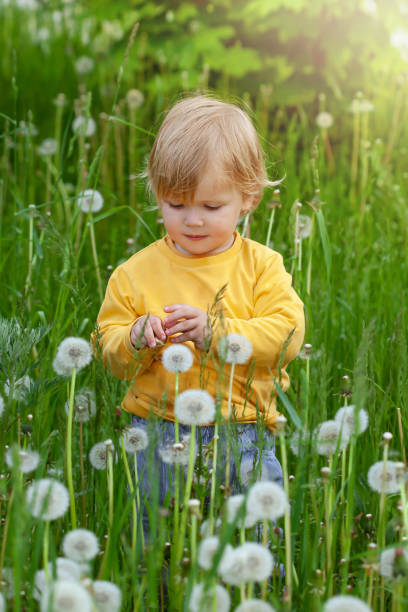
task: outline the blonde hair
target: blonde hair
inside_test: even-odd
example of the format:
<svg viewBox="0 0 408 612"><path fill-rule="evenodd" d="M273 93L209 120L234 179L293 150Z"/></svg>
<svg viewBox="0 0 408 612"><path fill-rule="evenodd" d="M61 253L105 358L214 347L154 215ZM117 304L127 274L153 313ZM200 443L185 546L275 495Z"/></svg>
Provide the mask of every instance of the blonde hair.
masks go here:
<svg viewBox="0 0 408 612"><path fill-rule="evenodd" d="M274 186L280 182L268 181L262 151L256 131L248 115L238 107L206 95L199 95L184 99L175 104L167 114L158 132L148 160L147 173L149 186L155 193L158 200L171 194L191 198L194 194L200 175L209 165L218 167L227 179L231 180L244 197L252 199L254 209L259 202L265 186Z"/></svg>

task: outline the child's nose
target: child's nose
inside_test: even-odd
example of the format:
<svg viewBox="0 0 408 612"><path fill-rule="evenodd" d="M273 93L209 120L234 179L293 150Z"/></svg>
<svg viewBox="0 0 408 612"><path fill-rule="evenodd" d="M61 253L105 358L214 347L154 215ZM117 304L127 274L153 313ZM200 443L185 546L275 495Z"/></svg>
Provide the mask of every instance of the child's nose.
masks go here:
<svg viewBox="0 0 408 612"><path fill-rule="evenodd" d="M203 220L200 211L192 209L186 211L185 221L186 225L191 226L199 226L203 225Z"/></svg>

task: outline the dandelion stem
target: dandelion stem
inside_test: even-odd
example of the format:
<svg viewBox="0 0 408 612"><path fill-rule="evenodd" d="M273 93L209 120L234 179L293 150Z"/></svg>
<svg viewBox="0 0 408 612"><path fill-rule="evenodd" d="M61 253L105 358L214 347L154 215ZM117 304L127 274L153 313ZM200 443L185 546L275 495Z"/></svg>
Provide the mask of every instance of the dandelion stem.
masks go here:
<svg viewBox="0 0 408 612"><path fill-rule="evenodd" d="M404 444L403 427L402 428L401 410L399 406L397 409L398 423L400 440L403 459L404 464L406 467L407 463L406 452Z"/></svg>
<svg viewBox="0 0 408 612"><path fill-rule="evenodd" d="M267 519L263 519L263 544L267 549L268 547L268 540L269 528L269 524ZM261 596L262 600L266 601L267 595L267 579L266 579L262 582L261 587Z"/></svg>
<svg viewBox="0 0 408 612"><path fill-rule="evenodd" d="M176 544L178 548L177 559L177 563L179 563L182 557L186 528L188 508L188 502L190 498L194 467L195 459L195 447L196 429L196 425L192 424L191 429L190 445L189 460L187 474L187 478L185 486L183 504L182 512L180 522L179 540Z"/></svg>
<svg viewBox="0 0 408 612"><path fill-rule="evenodd" d="M129 490L131 498L132 510L132 563L134 567L136 553L137 531L137 512L135 496L135 491L133 482L130 471L126 452L123 437L122 435L120 442L122 454L126 477L128 482Z"/></svg>
<svg viewBox="0 0 408 612"><path fill-rule="evenodd" d="M211 478L210 504L209 517L209 534L213 536L214 528L214 514L215 506L216 484L216 471L217 465L218 443L219 418L219 411L217 411L216 421L214 426L213 449L212 475Z"/></svg>
<svg viewBox="0 0 408 612"><path fill-rule="evenodd" d="M43 545L43 564L45 576L48 582L50 578L49 571L49 561L48 563L49 555L49 528L50 524L49 520L44 522Z"/></svg>
<svg viewBox="0 0 408 612"><path fill-rule="evenodd" d="M92 252L93 256L97 281L98 293L101 302L103 300L103 296L102 283L99 264L98 256L97 252L95 235L94 228L94 223L91 222L87 225L89 226L91 243Z"/></svg>
<svg viewBox="0 0 408 612"><path fill-rule="evenodd" d="M86 501L85 478L84 465L83 442L83 424L81 420L80 425L80 467L81 479L82 501L82 523L84 528L86 528Z"/></svg>
<svg viewBox="0 0 408 612"><path fill-rule="evenodd" d="M285 510L284 518L285 536L285 562L286 566L285 575L285 583L286 587L285 594L285 601L288 608L291 608L292 596L292 542L291 533L290 510L289 504L287 504ZM283 429L279 428L279 437L282 463L283 483L288 500L290 498L289 493L289 484L287 460L285 437Z"/></svg>
<svg viewBox="0 0 408 612"><path fill-rule="evenodd" d="M226 455L225 478L225 492L227 496L229 496L230 490L230 457L231 453L230 442L230 427L232 408L232 390L235 366L235 362L232 362L231 364L229 384L228 399L227 431L226 442Z"/></svg>
<svg viewBox="0 0 408 612"><path fill-rule="evenodd" d="M266 246L269 246L270 242L273 225L274 221L275 211L275 207L273 207L270 214L268 227L266 239Z"/></svg>
<svg viewBox="0 0 408 612"><path fill-rule="evenodd" d="M139 486L138 466L137 457L137 453L134 453L134 473L135 479L136 501L136 511L141 512L141 504ZM142 550L145 550L144 532L142 527L141 532L141 536Z"/></svg>
<svg viewBox="0 0 408 612"><path fill-rule="evenodd" d="M72 529L76 529L77 524L76 519L75 499L74 492L72 468L72 441L73 421L74 399L76 376L76 370L75 366L72 370L71 382L69 396L69 404L67 422L66 456L66 461L67 481L70 498L70 512L72 527Z"/></svg>

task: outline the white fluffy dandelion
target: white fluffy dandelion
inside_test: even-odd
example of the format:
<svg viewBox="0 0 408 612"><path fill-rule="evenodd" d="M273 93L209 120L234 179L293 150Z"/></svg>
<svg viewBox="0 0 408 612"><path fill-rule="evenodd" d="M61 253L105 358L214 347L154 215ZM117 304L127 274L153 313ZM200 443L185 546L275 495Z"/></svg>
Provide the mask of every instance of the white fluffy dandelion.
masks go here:
<svg viewBox="0 0 408 612"><path fill-rule="evenodd" d="M68 580L58 580L52 584L51 588L44 589L41 599L40 608L42 612L48 612L52 609L52 612L91 612L93 606L91 597L88 591L80 583Z"/></svg>
<svg viewBox="0 0 408 612"><path fill-rule="evenodd" d="M26 499L29 512L35 517L45 520L54 520L64 515L69 507L69 494L67 488L61 483L55 480L47 478L43 478L34 482L27 488Z"/></svg>
<svg viewBox="0 0 408 612"><path fill-rule="evenodd" d="M243 487L247 487L256 480L264 481L268 480L268 472L267 467L263 464L259 467L256 460L255 462L253 458L247 459L249 458L243 460L240 464L240 477L241 483Z"/></svg>
<svg viewBox="0 0 408 612"><path fill-rule="evenodd" d="M26 401L28 395L31 389L34 384L30 376L26 374L22 377L18 379L12 384L9 379L5 381L4 387L4 391L6 395L10 400L13 399L17 401Z"/></svg>
<svg viewBox="0 0 408 612"><path fill-rule="evenodd" d="M102 470L106 469L107 465L108 452L114 452L114 448L113 445L108 447L105 442L101 442L95 444L91 449L89 454L89 458L90 462L95 469Z"/></svg>
<svg viewBox="0 0 408 612"><path fill-rule="evenodd" d="M43 140L41 144L39 145L37 150L38 150L39 155L45 157L54 155L57 152L58 148L58 143L56 139L52 138L48 138Z"/></svg>
<svg viewBox="0 0 408 612"><path fill-rule="evenodd" d="M323 421L316 429L314 433L317 453L321 455L330 455L336 452L336 450L343 450L347 445L349 441L349 436L348 431L342 429L340 423L334 420Z"/></svg>
<svg viewBox="0 0 408 612"><path fill-rule="evenodd" d="M189 461L190 445L190 435L185 435L180 442L171 444L160 448L159 453L160 457L164 463L169 464L188 465Z"/></svg>
<svg viewBox="0 0 408 612"><path fill-rule="evenodd" d="M301 240L309 237L311 232L312 222L312 218L307 215L303 215L299 214L297 221L296 234L297 238L301 239Z"/></svg>
<svg viewBox="0 0 408 612"><path fill-rule="evenodd" d="M79 562L84 562L92 560L99 553L99 546L97 536L91 531L86 529L80 528L69 532L64 536L62 546L64 554L70 559Z"/></svg>
<svg viewBox="0 0 408 612"><path fill-rule="evenodd" d="M211 536L201 540L198 553L198 563L201 568L208 570L212 568L214 564L214 558L220 547L220 539L216 536ZM233 550L232 546L226 543L217 567L219 572L222 572L222 569L227 561L229 555Z"/></svg>
<svg viewBox="0 0 408 612"><path fill-rule="evenodd" d="M3 567L1 575L1 588L4 595L6 599L10 599L14 597L14 586L13 569L10 567Z"/></svg>
<svg viewBox="0 0 408 612"><path fill-rule="evenodd" d="M239 334L228 334L228 335L220 339L218 343L218 349L221 356L227 363L242 364L246 362L250 357L252 353L252 343L246 338Z"/></svg>
<svg viewBox="0 0 408 612"><path fill-rule="evenodd" d="M363 409L357 410L354 405L350 405L342 407L338 410L335 416L335 421L339 422L343 429L347 430L349 437L353 434L359 435L367 429L368 425L368 415L367 411Z"/></svg>
<svg viewBox="0 0 408 612"><path fill-rule="evenodd" d="M226 503L227 511L227 522L234 523L237 519L237 515L242 512L242 508L245 502L245 496L242 494L236 494L228 498ZM249 527L253 525L251 520L247 521L246 511L244 512L241 520L237 520L237 526L241 528L242 522L245 527Z"/></svg>
<svg viewBox="0 0 408 612"><path fill-rule="evenodd" d="M193 355L190 349L186 345L171 346L165 349L162 354L162 361L164 368L170 372L178 373L187 371L193 365Z"/></svg>
<svg viewBox="0 0 408 612"><path fill-rule="evenodd" d="M37 468L40 460L40 456L38 452L30 449L29 448L21 449L16 445L14 445L8 449L6 453L5 458L7 464L11 469L16 462L16 467L23 473L29 473L33 471Z"/></svg>
<svg viewBox="0 0 408 612"><path fill-rule="evenodd" d="M207 519L201 523L200 528L200 535L205 538L210 536L210 523L209 519ZM214 531L219 531L222 525L222 522L220 518L218 518L214 520L213 527Z"/></svg>
<svg viewBox="0 0 408 612"><path fill-rule="evenodd" d="M210 423L215 419L215 403L213 398L207 391L201 390L188 390L183 392L177 397L174 408L175 416L183 423L190 425L202 425Z"/></svg>
<svg viewBox="0 0 408 612"><path fill-rule="evenodd" d="M323 612L372 612L371 607L367 605L364 601L356 597L347 595L338 595L333 597L326 601L323 608Z"/></svg>
<svg viewBox="0 0 408 612"><path fill-rule="evenodd" d="M80 566L75 561L61 557L57 557L55 564L55 577L54 575L54 566L50 561L48 564L48 572L47 576L44 570L38 570L35 575L33 595L36 600L40 601L43 594L44 590L48 588L52 582L54 578L57 580L65 580L77 582L80 580L81 574Z"/></svg>
<svg viewBox="0 0 408 612"><path fill-rule="evenodd" d="M264 601L257 599L249 599L242 602L235 610L235 612L275 612L275 608L274 608L268 603Z"/></svg>
<svg viewBox="0 0 408 612"><path fill-rule="evenodd" d="M80 75L86 75L90 73L91 73L94 68L94 60L91 58L87 56L80 56L75 62L75 66L76 72Z"/></svg>
<svg viewBox="0 0 408 612"><path fill-rule="evenodd" d="M142 428L129 426L124 430L122 434L124 443L125 450L130 454L141 451L146 449L148 445L148 437L146 431Z"/></svg>
<svg viewBox="0 0 408 612"><path fill-rule="evenodd" d="M98 580L93 582L94 597L97 607L98 612L118 612L120 609L122 596L121 595L121 591L115 583Z"/></svg>
<svg viewBox="0 0 408 612"><path fill-rule="evenodd" d="M306 439L307 435L307 432L296 430L292 435L289 441L289 446L291 450L296 456L303 455L306 449L307 443Z"/></svg>
<svg viewBox="0 0 408 612"><path fill-rule="evenodd" d="M104 202L103 196L101 194L98 190L90 189L86 189L78 195L76 202L78 207L85 213L93 212L92 213L100 211L102 209Z"/></svg>
<svg viewBox="0 0 408 612"><path fill-rule="evenodd" d="M83 388L75 395L74 402L74 420L77 422L86 422L90 420L90 418L94 416L96 412L95 395L91 389ZM68 416L69 404L69 400L67 400L65 404L65 411Z"/></svg>
<svg viewBox="0 0 408 612"><path fill-rule="evenodd" d="M229 612L231 603L229 593L223 586L219 585L213 586L204 591L204 585L200 583L195 585L193 588L189 604L189 610L192 612L211 612L215 609L218 612ZM216 599L215 608L213 604L214 598L214 594Z"/></svg>
<svg viewBox="0 0 408 612"><path fill-rule="evenodd" d="M127 92L126 97L126 101L130 109L136 109L142 106L144 102L144 96L142 92L140 90L136 89L132 89Z"/></svg>
<svg viewBox="0 0 408 612"><path fill-rule="evenodd" d="M89 117L79 116L74 119L72 126L73 132L82 134L86 137L90 137L95 134L96 130L96 124L93 118Z"/></svg>
<svg viewBox="0 0 408 612"><path fill-rule="evenodd" d="M288 506L288 502L286 493L282 487L274 482L269 481L257 482L250 488L247 499L246 514L247 512L247 520L254 524L259 520L275 520L284 515L285 511Z"/></svg>
<svg viewBox="0 0 408 612"><path fill-rule="evenodd" d="M397 578L400 576L406 577L408 572L408 554L406 549L402 547L397 547L382 551L380 556L379 573L383 576L390 579Z"/></svg>
<svg viewBox="0 0 408 612"><path fill-rule="evenodd" d="M329 113L325 111L323 111L318 114L316 118L316 122L317 126L321 129L326 129L330 128L333 124L333 116Z"/></svg>
<svg viewBox="0 0 408 612"><path fill-rule="evenodd" d="M78 371L90 363L92 359L92 351L90 343L82 338L74 337L67 337L59 345L56 356L53 363L53 366L56 373L64 376L71 375L74 368Z"/></svg>
<svg viewBox="0 0 408 612"><path fill-rule="evenodd" d="M220 574L223 580L228 584L239 586L248 582L260 582L266 579L272 574L273 566L273 559L269 550L262 545L254 542L247 542L232 551L228 556Z"/></svg>
<svg viewBox="0 0 408 612"><path fill-rule="evenodd" d="M384 461L379 461L372 465L369 470L367 475L368 483L371 489L380 493L381 493L384 487L384 493L395 493L399 491L400 487L400 482L399 473L397 469L397 463L393 461L385 461L385 474L384 471Z"/></svg>

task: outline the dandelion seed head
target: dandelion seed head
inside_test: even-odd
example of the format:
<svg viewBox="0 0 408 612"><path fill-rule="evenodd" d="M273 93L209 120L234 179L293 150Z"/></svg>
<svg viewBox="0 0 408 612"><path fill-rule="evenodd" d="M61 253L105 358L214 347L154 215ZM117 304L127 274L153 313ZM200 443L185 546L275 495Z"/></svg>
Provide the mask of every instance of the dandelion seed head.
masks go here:
<svg viewBox="0 0 408 612"><path fill-rule="evenodd" d="M214 587L209 587L205 592L204 589L204 585L200 583L194 586L190 597L189 608L191 612L210 612L214 609L213 604L213 600L214 588L215 588L215 597L216 601L215 608L218 612L229 612L231 603L228 591L222 586L218 584Z"/></svg>
<svg viewBox="0 0 408 612"><path fill-rule="evenodd" d="M190 425L202 425L210 423L215 419L215 403L213 398L207 391L201 390L188 390L181 393L176 399L174 411L177 418L183 423Z"/></svg>
<svg viewBox="0 0 408 612"><path fill-rule="evenodd" d="M64 537L62 545L64 554L70 559L79 562L84 562L92 560L99 553L99 546L97 537L92 531L81 528L68 532Z"/></svg>
<svg viewBox="0 0 408 612"><path fill-rule="evenodd" d="M9 567L3 567L1 577L1 589L6 599L11 599L14 595L14 588L13 569Z"/></svg>
<svg viewBox="0 0 408 612"><path fill-rule="evenodd" d="M246 338L239 334L229 334L226 336L219 339L218 348L220 354L226 363L242 364L248 361L252 353L252 343Z"/></svg>
<svg viewBox="0 0 408 612"><path fill-rule="evenodd" d="M91 73L94 68L94 60L91 58L87 56L80 56L75 62L75 66L76 72L80 75L86 75L90 73Z"/></svg>
<svg viewBox="0 0 408 612"><path fill-rule="evenodd" d="M214 564L214 558L220 547L220 539L216 536L211 536L202 540L200 543L197 560L200 567L207 570L211 569ZM228 544L224 547L222 555L217 568L218 572L222 572L222 569L225 564L229 554L234 550L231 545Z"/></svg>
<svg viewBox="0 0 408 612"><path fill-rule="evenodd" d="M393 579L397 578L401 576L406 577L408 573L408 553L406 549L402 547L397 547L382 551L380 556L379 573L386 578Z"/></svg>
<svg viewBox="0 0 408 612"><path fill-rule="evenodd" d="M79 337L66 337L60 344L57 350L57 353L53 363L53 367L57 374L64 375L71 375L72 371L74 368L78 371L90 363L92 359L92 350L89 342Z"/></svg>
<svg viewBox="0 0 408 612"><path fill-rule="evenodd" d="M144 101L144 96L142 92L140 90L136 89L131 89L127 92L126 96L126 100L127 104L130 109L137 109L141 107L143 105Z"/></svg>
<svg viewBox="0 0 408 612"><path fill-rule="evenodd" d="M240 513L241 509L245 502L245 496L242 494L236 494L228 498L226 503L227 509L227 521L230 523L234 523L236 520L238 514ZM246 513L245 512L243 518L237 522L237 526L241 527L243 522L245 527L249 527L253 525L252 521L247 519Z"/></svg>
<svg viewBox="0 0 408 612"><path fill-rule="evenodd" d="M89 117L79 116L74 119L72 126L73 133L78 133L82 134L86 137L90 137L95 134L96 130L96 124L93 118Z"/></svg>
<svg viewBox="0 0 408 612"><path fill-rule="evenodd" d="M19 449L17 445L14 445L8 449L6 453L5 458L7 465L12 468L16 459L16 467L23 473L28 473L34 471L37 467L39 463L40 459L39 453L28 448L23 449Z"/></svg>
<svg viewBox="0 0 408 612"><path fill-rule="evenodd" d="M297 238L301 239L301 240L309 237L311 232L312 220L308 215L298 215L297 225L296 230L296 234Z"/></svg>
<svg viewBox="0 0 408 612"><path fill-rule="evenodd" d="M289 441L289 446L292 452L297 456L302 455L305 453L307 445L306 436L307 436L307 432L296 430L292 435Z"/></svg>
<svg viewBox="0 0 408 612"><path fill-rule="evenodd" d="M106 581L96 580L93 584L94 597L97 605L98 612L118 612L120 609L122 596L121 595L121 590L114 583Z"/></svg>
<svg viewBox="0 0 408 612"><path fill-rule="evenodd" d="M16 380L12 386L10 380L6 380L4 387L4 391L7 397L11 400L13 399L17 401L23 402L27 401L29 392L34 384L32 380L29 375L24 375L24 376Z"/></svg>
<svg viewBox="0 0 408 612"><path fill-rule="evenodd" d="M78 582L81 576L80 568L78 564L72 560L61 557L57 557L55 564L55 580L65 580ZM54 569L53 565L50 561L48 564L48 578L44 570L39 570L35 573L35 577L33 595L36 600L40 601L44 591L51 585L54 577L53 573Z"/></svg>
<svg viewBox="0 0 408 612"><path fill-rule="evenodd" d="M91 449L89 454L89 458L90 462L95 469L102 470L106 469L107 465L107 461L108 453L114 451L109 448L111 446L106 444L106 442L99 442L94 445Z"/></svg>
<svg viewBox="0 0 408 612"><path fill-rule="evenodd" d="M283 488L274 482L268 481L256 482L250 489L248 494L246 510L247 514L247 520L252 520L253 525L259 520L275 520L283 516L288 506L287 496Z"/></svg>
<svg viewBox="0 0 408 612"><path fill-rule="evenodd" d="M240 479L243 486L246 487L253 483L255 480L266 481L269 479L268 470L265 464L261 463L260 470L256 461L255 463L253 457L249 458L245 458L241 461L240 466Z"/></svg>
<svg viewBox="0 0 408 612"><path fill-rule="evenodd" d="M273 566L273 559L269 550L262 545L254 542L247 542L232 551L227 557L220 574L223 580L229 584L238 586L247 582L260 582L266 579L272 574Z"/></svg>
<svg viewBox="0 0 408 612"><path fill-rule="evenodd" d="M95 396L91 389L83 388L75 395L74 402L74 420L77 422L85 422L89 421L91 417L95 416L96 411ZM65 411L68 416L69 410L69 400L67 400L65 404Z"/></svg>
<svg viewBox="0 0 408 612"><path fill-rule="evenodd" d="M353 596L345 595L338 595L333 597L326 601L323 607L323 612L372 612L372 609L365 602L358 598Z"/></svg>
<svg viewBox="0 0 408 612"><path fill-rule="evenodd" d="M40 607L41 612L48 612L52 600L52 612L92 612L92 600L89 593L80 583L69 580L57 580L48 588L43 590Z"/></svg>
<svg viewBox="0 0 408 612"><path fill-rule="evenodd" d="M204 538L209 537L210 535L210 522L208 518L201 523L200 528L200 535ZM213 530L215 531L219 531L222 525L222 522L220 518L218 518L214 520L213 525Z"/></svg>
<svg viewBox="0 0 408 612"><path fill-rule="evenodd" d="M338 410L335 416L335 421L339 422L342 428L348 430L348 434L349 436L354 433L358 435L364 432L368 426L368 415L367 411L363 409L357 410L354 405L351 405L342 407Z"/></svg>
<svg viewBox="0 0 408 612"><path fill-rule="evenodd" d="M190 445L190 435L185 435L181 441L181 442L168 445L160 448L159 450L159 454L163 462L167 464L188 465L189 461Z"/></svg>
<svg viewBox="0 0 408 612"><path fill-rule="evenodd" d="M316 122L317 126L321 129L326 129L330 128L333 124L333 116L329 113L325 111L323 111L318 114L316 118Z"/></svg>
<svg viewBox="0 0 408 612"><path fill-rule="evenodd" d="M395 461L387 461L385 467L385 475L384 472L384 461L379 461L372 465L369 470L367 475L368 483L371 489L380 493L381 493L384 486L384 493L395 493L399 491L400 485ZM384 480L384 485L383 484L383 478Z"/></svg>
<svg viewBox="0 0 408 612"><path fill-rule="evenodd" d="M125 429L122 434L125 448L126 452L130 454L141 451L146 449L148 445L148 437L146 432L143 428L139 427L134 427L130 426Z"/></svg>
<svg viewBox="0 0 408 612"><path fill-rule="evenodd" d="M171 346L165 349L162 354L162 363L166 370L170 372L179 373L187 371L193 365L193 355L190 349L186 345Z"/></svg>
<svg viewBox="0 0 408 612"><path fill-rule="evenodd" d="M46 138L48 139L44 139L37 149L39 154L40 155L44 157L51 156L55 154L57 152L58 148L58 144L56 139L52 138Z"/></svg>
<svg viewBox="0 0 408 612"><path fill-rule="evenodd" d="M92 213L100 211L102 209L104 202L103 196L101 194L98 190L90 189L86 189L79 194L76 202L78 207L85 213L93 212Z"/></svg>
<svg viewBox="0 0 408 612"><path fill-rule="evenodd" d="M48 478L44 478L33 482L27 489L26 498L28 510L34 517L49 521L57 519L65 514L69 506L69 494L67 488L61 483L55 480Z"/></svg>
<svg viewBox="0 0 408 612"><path fill-rule="evenodd" d="M341 429L340 423L334 420L323 421L314 431L317 453L321 455L329 455L334 453L338 450L342 450L347 446L349 439L348 431Z"/></svg>
<svg viewBox="0 0 408 612"><path fill-rule="evenodd" d="M274 608L268 603L264 601L257 599L247 599L240 604L235 610L235 612L275 612L275 608Z"/></svg>

